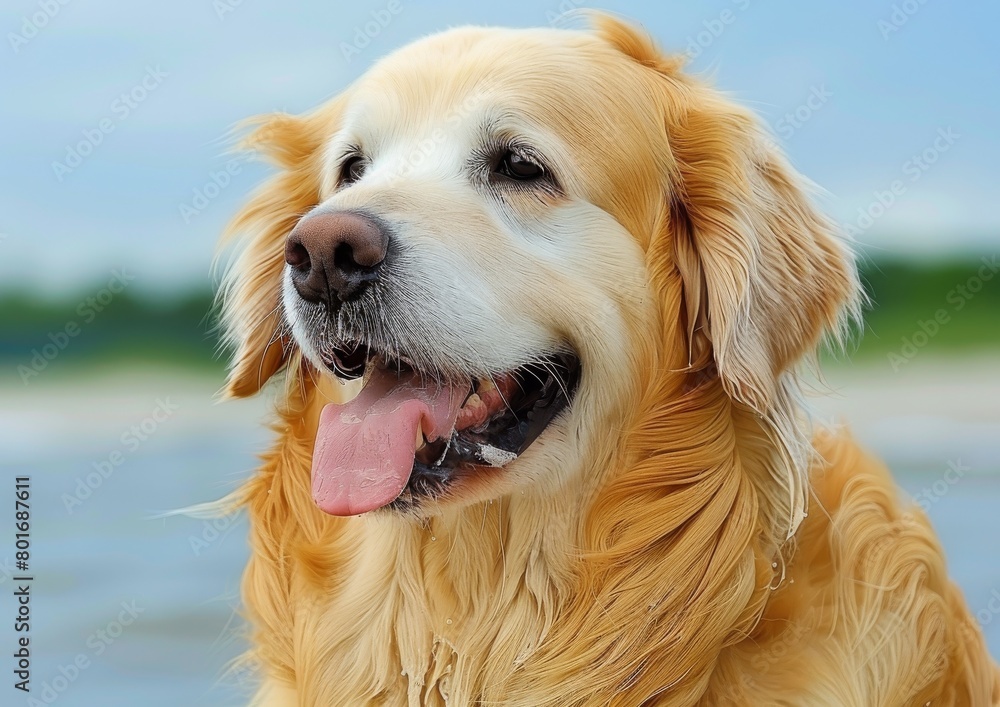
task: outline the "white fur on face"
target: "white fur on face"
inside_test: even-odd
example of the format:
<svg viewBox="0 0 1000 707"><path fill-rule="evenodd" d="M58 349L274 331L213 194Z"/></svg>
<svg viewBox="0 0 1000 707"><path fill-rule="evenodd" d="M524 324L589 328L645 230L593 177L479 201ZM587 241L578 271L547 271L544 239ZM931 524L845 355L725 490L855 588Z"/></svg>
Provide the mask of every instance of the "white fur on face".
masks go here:
<svg viewBox="0 0 1000 707"><path fill-rule="evenodd" d="M579 468L584 444L614 406L635 370L626 311L649 306L643 254L633 238L613 217L587 201L579 192L570 149L554 136L517 120L500 127L502 110L486 108L482 99L467 99L438 119L413 108L405 115L382 99L375 106L350 107L342 129L329 141L321 211L360 210L377 217L390 228L395 256L385 262L379 281L356 302L347 303L333 322L319 306L303 301L293 289L287 267L282 291L286 318L304 354L325 371L319 352L349 340L362 340L375 349L408 359L419 370L454 378L483 377L517 368L569 347L579 355L584 376L572 406L519 459L505 468L505 480L540 479L545 469L559 469L566 475ZM497 134L510 135L546 156L546 168L557 175L562 193L540 192L541 187L490 184L486 152ZM359 146L370 163L359 182L337 189L338 163L349 146ZM482 492L495 496L495 487Z"/></svg>

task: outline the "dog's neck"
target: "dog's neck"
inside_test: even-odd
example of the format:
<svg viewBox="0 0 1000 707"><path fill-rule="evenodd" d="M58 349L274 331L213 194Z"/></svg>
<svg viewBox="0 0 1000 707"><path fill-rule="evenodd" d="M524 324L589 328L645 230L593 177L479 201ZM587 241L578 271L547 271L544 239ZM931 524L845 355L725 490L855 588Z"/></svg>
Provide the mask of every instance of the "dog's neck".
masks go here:
<svg viewBox="0 0 1000 707"><path fill-rule="evenodd" d="M309 598L310 609L295 616L300 628L315 637L300 648L314 647L320 654L296 656L296 671L324 671L323 676L304 679L304 704L357 704L359 694L382 695L385 704L421 704L473 704L484 683L503 684L509 674L533 655L568 601L575 586L573 572L579 509L529 496L515 496L469 507L421 523L390 516L335 521L343 528L332 536L327 551L336 556L334 572L323 582L314 577L296 591Z"/></svg>

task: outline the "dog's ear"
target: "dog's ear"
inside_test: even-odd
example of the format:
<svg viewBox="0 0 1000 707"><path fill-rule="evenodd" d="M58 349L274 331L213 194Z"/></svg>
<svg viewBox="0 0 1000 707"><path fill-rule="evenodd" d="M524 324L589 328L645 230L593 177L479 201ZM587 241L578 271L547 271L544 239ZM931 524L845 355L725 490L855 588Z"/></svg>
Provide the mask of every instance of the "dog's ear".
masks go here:
<svg viewBox="0 0 1000 707"><path fill-rule="evenodd" d="M860 291L852 256L835 233L835 228L812 204L802 179L793 171L755 117L704 87L689 84L683 89L688 95L667 108L667 138L671 168L667 222L676 265L683 283L688 344L693 352L709 346L720 377L729 395L761 412L769 411L780 394L780 377L807 354L814 351L825 331L839 332L845 311L853 312Z"/></svg>
<svg viewBox="0 0 1000 707"><path fill-rule="evenodd" d="M793 170L756 118L707 87L685 77L657 77L672 86L665 92L666 146L664 161L666 171L663 246L681 281L683 305L679 315L685 327L692 372L711 366L729 397L756 412L761 428L776 445L780 458L767 467L768 479L757 479L777 542L791 537L806 513L810 464L814 462L810 425L799 415L797 370L802 359L813 356L825 333L839 339L848 320L856 318L861 291L853 258L834 226L812 203L807 183Z"/></svg>
<svg viewBox="0 0 1000 707"><path fill-rule="evenodd" d="M813 452L810 427L798 410L796 364L815 351L825 332L840 333L847 315L856 314L860 290L853 259L831 223L812 205L805 182L797 175L755 117L698 80L682 73L682 60L664 56L645 32L603 15L595 23L600 37L641 66L642 98L652 105L645 150L661 176L658 188L659 209L649 218L651 238L645 242L650 281L670 311L663 311L664 335L687 346L686 390L715 391L704 382L717 382L734 402L734 421L741 434L762 434L777 451L746 467L758 490L762 517L776 544L792 536L805 514ZM671 369L682 361L671 347Z"/></svg>
<svg viewBox="0 0 1000 707"><path fill-rule="evenodd" d="M300 217L319 201L323 140L332 134L333 110L325 110L303 117L280 114L266 115L246 121L244 125L253 128L240 146L252 156L259 156L275 165L281 170L261 187L229 224L222 245L234 245L235 252L224 276L219 295L224 343L234 352L224 395L242 398L256 393L270 377L286 365L292 353L293 344L286 328L281 301L281 280L284 264L283 250L285 238Z"/></svg>
<svg viewBox="0 0 1000 707"><path fill-rule="evenodd" d="M663 224L667 224L665 242L652 244L663 264L672 259L682 279L690 361L708 362L710 355L729 395L763 412L770 408L779 392L780 376L816 346L825 331L839 332L844 313L855 314L860 291L852 255L839 239L835 228L811 203L805 182L787 163L775 143L752 114L727 100L718 92L682 73L683 57L664 54L644 31L603 13L590 14L591 23L604 41L650 71L649 100L654 101L665 127L664 145L651 145L650 152L665 171Z"/></svg>

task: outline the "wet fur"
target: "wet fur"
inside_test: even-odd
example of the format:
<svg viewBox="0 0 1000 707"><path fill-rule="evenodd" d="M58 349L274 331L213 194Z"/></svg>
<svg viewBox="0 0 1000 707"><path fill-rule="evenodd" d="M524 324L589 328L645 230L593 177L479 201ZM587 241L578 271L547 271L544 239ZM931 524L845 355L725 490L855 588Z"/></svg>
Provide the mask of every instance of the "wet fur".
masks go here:
<svg viewBox="0 0 1000 707"><path fill-rule="evenodd" d="M227 393L250 396L280 370L274 445L257 473L233 499L249 512L251 555L242 586L254 646L247 659L259 668L262 683L254 705L515 705L527 707L590 705L1000 705L1000 679L976 624L947 574L940 547L920 510L900 501L886 470L842 432L811 429L799 402L796 369L857 305L859 288L849 254L807 199L803 185L750 116L680 70L680 62L661 54L642 33L617 21L597 17L594 73L629 64L637 101L653 102L664 121L661 139L632 126L631 141L647 159L640 169L610 175L595 200L634 236L646 262L649 298L623 305L632 376L623 390L602 389L600 378L588 389L619 429L581 429L582 466L574 484L540 483L488 500L447 508L423 522L384 514L342 520L319 512L310 495L310 459L320 408L347 391L314 370L291 339L279 302L283 236L319 200L324 171L323 142L344 110L340 98L306 116L266 117L247 141L281 169L238 216L231 230L241 247L223 293L227 330L236 352Z"/></svg>

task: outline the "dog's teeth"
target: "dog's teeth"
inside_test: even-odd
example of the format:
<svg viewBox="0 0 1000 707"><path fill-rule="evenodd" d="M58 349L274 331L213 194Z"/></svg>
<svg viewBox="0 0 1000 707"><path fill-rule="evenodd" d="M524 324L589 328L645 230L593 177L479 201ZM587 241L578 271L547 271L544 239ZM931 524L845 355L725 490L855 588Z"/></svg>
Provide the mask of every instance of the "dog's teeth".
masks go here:
<svg viewBox="0 0 1000 707"><path fill-rule="evenodd" d="M505 466L517 458L517 454L509 451L486 444L479 444L476 450L476 454L480 460L492 467L497 468Z"/></svg>
<svg viewBox="0 0 1000 707"><path fill-rule="evenodd" d="M475 409L483 405L482 399L480 397L477 393L472 393L466 400L462 407L469 409Z"/></svg>
<svg viewBox="0 0 1000 707"><path fill-rule="evenodd" d="M492 376L487 376L487 377L480 379L478 389L480 392L484 392L496 389L496 386Z"/></svg>
<svg viewBox="0 0 1000 707"><path fill-rule="evenodd" d="M415 449L418 451L423 448L426 444L426 440L422 431L422 429L419 424L416 430L415 441Z"/></svg>

